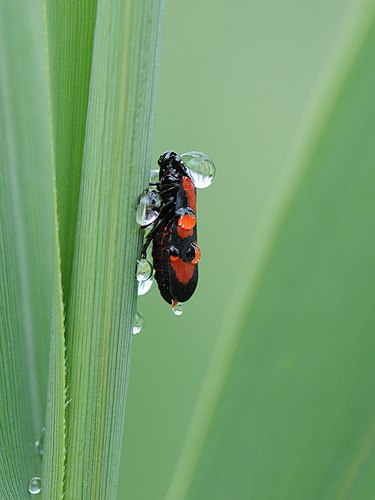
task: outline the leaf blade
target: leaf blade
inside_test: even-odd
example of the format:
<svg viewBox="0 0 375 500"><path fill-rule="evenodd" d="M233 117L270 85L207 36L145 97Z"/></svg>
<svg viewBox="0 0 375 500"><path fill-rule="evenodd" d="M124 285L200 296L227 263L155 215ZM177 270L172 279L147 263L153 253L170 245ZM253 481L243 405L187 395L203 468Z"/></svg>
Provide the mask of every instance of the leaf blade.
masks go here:
<svg viewBox="0 0 375 500"><path fill-rule="evenodd" d="M218 350L216 359L213 364L213 371L209 373L209 376L216 376L223 377L223 383L219 388L215 382L209 381L203 391L200 401L201 407L197 406L196 420L193 422L188 435L185 453L183 453L176 475L170 489L168 498L196 498L201 496L205 498L227 498L230 492L223 487L224 481L216 479L226 477L226 471L222 470L215 459L215 455L225 463L228 472L231 468L226 459L236 457L234 447L227 443L223 444L226 435L231 437L234 432L231 428L229 432L228 420L227 419L225 428L223 424L223 413L228 418L228 409L230 406L228 403L229 393L227 377L237 367L237 371L246 365L245 361L242 356L242 363L232 362L231 356L239 357L239 350L236 344L230 349L229 357L224 349L228 347L227 340L224 340L222 345ZM294 205L295 202L294 197L296 192L298 194L301 184L305 185L305 176L307 171L311 168L310 161L312 162L318 147L322 147L325 134L321 134L320 126L325 127L325 121L332 114L337 113L337 102L338 96L333 93L329 95L334 99L334 103L330 105L330 109L324 111L316 116L318 120L318 128L313 131L312 139L308 137L308 145L304 144L305 148L301 157L300 152L297 155L297 161L306 163L303 165L297 165L300 169L301 175L297 176L297 181L293 181L294 190L290 199L288 192L280 197L285 204L285 206L281 208L288 214L290 204ZM277 245L280 238L278 226L280 221L284 232L284 218L280 217L270 233L272 239L271 244L268 240L269 236L265 239L269 246L265 248L266 253L266 257L260 260L263 267L254 275L252 275L252 289L245 294L246 302L253 304L259 302L260 288L265 278L264 274L268 276L269 272L268 268L271 266L274 252L273 245ZM277 482L270 480L270 476L262 477L260 482L260 470L257 482L253 476L251 494L259 498L267 498L274 493ZM359 42L363 42L361 30L364 26L369 27L373 19L373 6L364 2L360 14L360 22L354 35L360 35ZM249 335L249 317L248 307L245 302L243 306L243 313L237 322L236 328L241 342L243 336ZM230 485L236 484L239 489L237 491L238 498L248 498L249 492L249 485L247 484L245 489L241 489L241 485L233 470L230 470L233 474ZM301 490L297 493L293 489L290 482L287 494L283 489L279 493L281 498L300 498ZM339 79L343 77L347 77L346 71L349 66L349 74L351 77L353 71L352 60L349 58L349 64L344 63L344 71L339 69ZM247 364L255 364L259 371L264 372L247 348L245 352L248 356ZM342 142L347 144L346 153L348 154L349 145L353 143L353 138L350 136L349 127L345 134L347 138ZM248 456L246 459L237 461L239 469L243 472L242 465L250 464ZM248 434L252 434L251 427L251 422L247 428L239 426L242 430L244 437ZM236 417L241 414L240 403L238 400L232 407L238 409L235 413ZM220 405L221 395L221 390L225 391L226 399L227 404ZM215 438L217 443L221 443L221 450L226 450L224 459L217 446L213 452L215 445ZM230 325L233 319L233 314L226 323L225 327L230 329ZM240 437L236 434L235 439L239 449L243 448L239 445ZM355 48L364 49L356 39ZM363 76L362 81L371 81L370 74L366 78ZM217 485L212 488L213 480L213 475L215 476ZM207 405L212 404L212 413L208 412ZM361 123L360 117L353 114L358 123ZM364 94L369 98L370 93L368 88ZM219 404L221 408L215 413L216 404ZM231 387L232 395L236 392L232 383ZM277 343L276 349L280 347L278 340L274 339L272 340ZM262 422L256 421L257 426L262 427ZM248 289L249 285L243 282L243 287ZM269 487L274 489L272 491L267 490L267 481ZM337 151L339 151L339 146L336 142L335 146ZM207 438L207 449L203 448ZM229 338L234 332L232 331L227 334ZM251 463L251 468L256 468L253 463L253 459ZM333 89L337 92L338 87L334 85ZM366 107L362 101L362 111ZM240 382L237 378L237 390L239 386ZM284 290L284 293L287 297L289 292ZM206 417L201 415L207 410ZM193 476L193 485L189 482ZM223 437L221 441L219 436L220 432ZM271 356L277 355L273 350ZM193 472L197 466L196 476ZM272 462L272 453L270 452L270 459ZM292 178L287 178L288 184ZM259 442L256 450L260 449ZM240 295L245 291L242 288ZM247 412L248 421L251 421ZM312 210L313 202L309 210ZM249 469L246 472L249 477ZM206 474L206 482L203 476ZM346 105L351 101L348 99ZM243 376L247 370L244 369ZM348 51L352 56L352 51ZM293 252L290 247L289 252ZM252 373L254 378L256 373ZM238 300L238 294L235 299ZM220 418L220 424L217 422ZM266 465L263 470L266 471ZM189 479L189 473L192 474ZM209 474L211 479L208 480ZM284 256L286 263L286 256ZM279 407L281 404L279 400Z"/></svg>
<svg viewBox="0 0 375 500"><path fill-rule="evenodd" d="M71 403L68 408L66 485L65 492L68 497L110 498L115 495L120 454L118 445L122 432L131 338L131 324L135 313L136 291L134 276L135 261L139 250L140 235L134 219L134 208L137 196L145 184L148 167L147 163L154 108L155 79L157 67L160 14L160 1L136 2L132 0L115 0L109 12L104 1L98 2L88 114L71 290L67 321L67 348L69 396ZM82 452L87 460L80 460Z"/></svg>
<svg viewBox="0 0 375 500"><path fill-rule="evenodd" d="M97 0L58 2L51 0L44 0L47 42L48 46L51 106L52 133L56 170L57 200L62 265L62 277L65 304L68 302L79 196L89 90Z"/></svg>
<svg viewBox="0 0 375 500"><path fill-rule="evenodd" d="M0 81L1 92L0 135L1 198L0 202L1 276L1 354L2 358L1 389L4 401L1 419L2 450L0 482L0 495L5 498L28 498L27 485L32 476L40 475L40 459L33 443L40 434L44 419L51 306L51 284L54 265L53 256L53 220L51 216L53 203L51 194L52 176L48 127L48 97L44 66L42 12L38 2L31 2L23 6L6 1L0 5L1 68Z"/></svg>

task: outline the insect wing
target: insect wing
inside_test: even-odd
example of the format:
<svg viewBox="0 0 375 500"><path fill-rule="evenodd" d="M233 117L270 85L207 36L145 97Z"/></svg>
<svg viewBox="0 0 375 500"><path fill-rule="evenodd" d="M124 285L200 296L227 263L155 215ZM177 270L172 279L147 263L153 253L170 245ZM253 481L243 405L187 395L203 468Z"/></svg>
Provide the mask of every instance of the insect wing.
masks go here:
<svg viewBox="0 0 375 500"><path fill-rule="evenodd" d="M195 187L190 177L184 176L176 197L176 214L182 214L174 219L170 226L171 230L170 243L177 251L177 255L169 254L169 287L170 293L173 299L179 302L185 302L191 297L196 288L198 280L198 267L197 263L200 255L196 259L196 252L200 252L197 246L196 205L196 192Z"/></svg>

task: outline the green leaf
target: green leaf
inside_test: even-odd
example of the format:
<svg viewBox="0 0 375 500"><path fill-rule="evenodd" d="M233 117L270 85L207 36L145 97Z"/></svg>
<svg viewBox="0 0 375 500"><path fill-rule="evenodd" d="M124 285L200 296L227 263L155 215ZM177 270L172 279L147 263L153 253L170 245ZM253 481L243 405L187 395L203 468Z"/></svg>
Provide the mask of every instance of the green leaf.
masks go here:
<svg viewBox="0 0 375 500"><path fill-rule="evenodd" d="M55 257L63 269L55 269L54 279L53 300L56 306L53 310L52 317L47 401L42 478L42 496L47 499L62 498L64 490L64 478L66 454L66 408L69 403L67 399L66 362L66 344L64 336L63 301L67 303L69 297L72 259L76 226L78 199L80 185L83 148L85 133L94 26L96 11L96 1L68 2L59 2L43 0L45 19L50 101L51 139L53 146L53 162L56 177L54 181L55 209Z"/></svg>
<svg viewBox="0 0 375 500"><path fill-rule="evenodd" d="M67 403L66 396L66 370L64 328L63 306L60 268L56 268L54 277L52 298L53 304L52 314L48 380L47 397L47 405L45 425L45 435L43 441L42 486L42 498L48 499L55 498L63 498L63 489L66 453L66 424L65 411ZM57 225L56 226L56 249L55 254L56 262L60 262L58 242ZM57 205L54 206L57 214Z"/></svg>
<svg viewBox="0 0 375 500"><path fill-rule="evenodd" d="M135 264L140 245L140 234L135 222L134 210L137 196L144 187L150 166L149 151L154 109L154 95L158 56L158 40L160 16L160 1L113 0L109 10L107 1L99 0L97 6L89 97L71 282L67 318L67 377L69 405L67 418L66 465L64 492L68 498L113 498L116 490L128 373L132 325L136 304Z"/></svg>
<svg viewBox="0 0 375 500"><path fill-rule="evenodd" d="M375 68L373 49L375 42L375 15L373 3L365 2L360 6L358 18L350 19L349 31L328 73L331 78L318 102L319 110L308 117L314 116L313 127L297 146L293 164L281 184L273 216L266 219L261 238L263 245L251 254L252 261L235 298L244 297L240 310L232 308L223 327L223 333L196 410L168 497L174 500L182 498L291 499L371 498L373 493L375 438L374 428L375 406L371 398L375 356L373 292L375 284L373 261L374 234L371 230L373 214L375 102L374 92Z"/></svg>
<svg viewBox="0 0 375 500"><path fill-rule="evenodd" d="M21 4L8 0L0 3L0 261L0 355L1 359L0 392L2 396L2 407L0 415L0 498L30 498L26 487L31 477L40 475L40 457L34 443L40 435L45 413L47 380L49 337L51 318L52 277L58 263L53 261L54 231L51 160L48 115L48 95L45 68L42 12L39 2L33 1Z"/></svg>
<svg viewBox="0 0 375 500"><path fill-rule="evenodd" d="M63 1L43 0L45 11L49 68L52 132L56 172L59 231L61 251L64 300L68 302L76 225L86 123L96 11L97 0Z"/></svg>

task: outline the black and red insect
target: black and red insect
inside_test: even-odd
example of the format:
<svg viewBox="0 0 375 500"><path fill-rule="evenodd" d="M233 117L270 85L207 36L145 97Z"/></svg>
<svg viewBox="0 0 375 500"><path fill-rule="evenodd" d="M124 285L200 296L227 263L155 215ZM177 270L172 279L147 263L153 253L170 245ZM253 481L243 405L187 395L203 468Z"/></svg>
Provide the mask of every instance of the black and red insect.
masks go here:
<svg viewBox="0 0 375 500"><path fill-rule="evenodd" d="M160 169L158 182L149 186L155 186L162 200L160 211L152 229L146 237L141 252L142 259L146 258L147 249L153 241L152 254L156 280L161 294L165 301L175 307L177 303L186 302L192 295L196 288L198 280L198 264L201 254L197 242L196 207L196 188L187 168L179 155L172 151L168 151L161 155L158 161Z"/></svg>

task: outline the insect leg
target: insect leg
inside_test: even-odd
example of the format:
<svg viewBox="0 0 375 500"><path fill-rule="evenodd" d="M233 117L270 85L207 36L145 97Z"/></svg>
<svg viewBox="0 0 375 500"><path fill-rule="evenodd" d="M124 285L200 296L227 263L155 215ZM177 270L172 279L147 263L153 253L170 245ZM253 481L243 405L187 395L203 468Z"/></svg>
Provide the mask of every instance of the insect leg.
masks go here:
<svg viewBox="0 0 375 500"><path fill-rule="evenodd" d="M159 190L159 194L162 195L163 195L169 192L172 192L178 189L179 185L177 184L173 184L171 185L170 185L164 189L163 190Z"/></svg>
<svg viewBox="0 0 375 500"><path fill-rule="evenodd" d="M151 230L146 237L143 245L141 251L141 257L142 259L146 258L147 249L151 243L154 237L162 226L167 222L171 215L170 210L174 203L174 200L172 200L165 204L162 208L160 212L159 217L155 225Z"/></svg>
<svg viewBox="0 0 375 500"><path fill-rule="evenodd" d="M168 217L164 217L158 220L158 221L146 237L143 245L141 251L141 258L145 260L146 256L147 250L153 239L157 233L169 218L169 215Z"/></svg>

